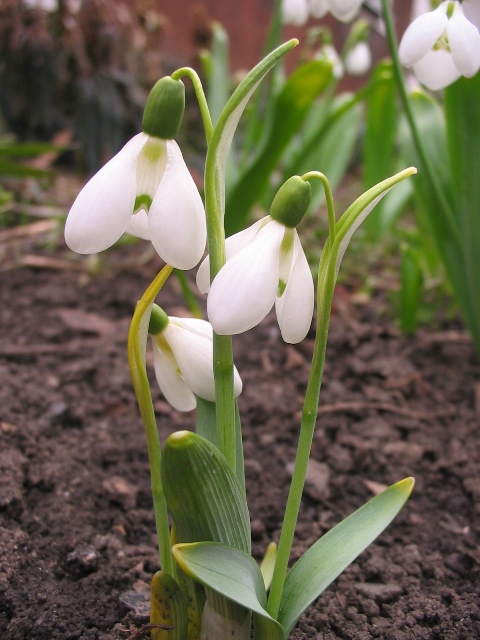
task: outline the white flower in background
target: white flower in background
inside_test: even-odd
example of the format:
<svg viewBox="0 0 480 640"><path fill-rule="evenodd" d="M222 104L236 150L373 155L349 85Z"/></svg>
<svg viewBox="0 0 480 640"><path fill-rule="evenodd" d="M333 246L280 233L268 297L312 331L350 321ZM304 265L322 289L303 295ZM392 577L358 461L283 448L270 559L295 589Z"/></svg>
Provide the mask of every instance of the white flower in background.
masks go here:
<svg viewBox="0 0 480 640"><path fill-rule="evenodd" d="M33 9L39 9L49 13L54 12L58 10L58 0L23 0L23 4L28 8Z"/></svg>
<svg viewBox="0 0 480 640"><path fill-rule="evenodd" d="M335 79L340 80L344 75L344 66L340 57L334 46L331 44L324 44L321 48L316 55L315 58L319 60L328 60L332 65L332 72Z"/></svg>
<svg viewBox="0 0 480 640"><path fill-rule="evenodd" d="M359 76L365 74L370 69L372 62L371 52L367 42L363 41L358 41L346 55L344 63L345 69L348 74Z"/></svg>
<svg viewBox="0 0 480 640"><path fill-rule="evenodd" d="M206 245L206 227L203 203L178 146L174 140L165 140L141 133L130 140L84 187L73 204L67 219L65 229L65 241L73 251L84 254L97 253L110 247L126 232L151 241L161 258L167 263L180 269L190 269L200 261Z"/></svg>
<svg viewBox="0 0 480 640"><path fill-rule="evenodd" d="M209 286L209 261L208 256L201 265L197 274L197 284L201 292L209 292L207 303L208 316L215 332L220 335L231 335L244 332L260 323L275 305L277 317L283 339L290 343L297 343L304 339L311 325L314 303L314 289L312 275L295 227L304 215L310 200L310 185L297 175L285 183L276 196L272 205L271 215L263 218L247 229L226 239L226 263ZM284 218L285 225L278 219Z"/></svg>
<svg viewBox="0 0 480 640"><path fill-rule="evenodd" d="M282 20L283 24L290 24L296 26L302 26L308 21L308 5L307 0L282 0L281 13L282 11Z"/></svg>
<svg viewBox="0 0 480 640"><path fill-rule="evenodd" d="M465 16L461 4L455 1L445 0L435 10L422 15L412 22L404 34L399 47L399 57L402 64L407 67L412 67L419 81L432 90L442 89L457 80L460 76L473 77L480 68L480 34L478 30Z"/></svg>
<svg viewBox="0 0 480 640"><path fill-rule="evenodd" d="M309 0L311 15L315 18L321 18L329 12L338 20L344 22L350 22L357 14L362 4L362 0Z"/></svg>
<svg viewBox="0 0 480 640"><path fill-rule="evenodd" d="M291 24L297 26L303 26L308 20L309 14L314 18L318 19L323 17L329 12L338 20L344 22L348 22L352 20L358 12L363 0L282 0L282 22L285 24Z"/></svg>
<svg viewBox="0 0 480 640"><path fill-rule="evenodd" d="M213 367L213 333L211 325L204 320L188 318L167 317L164 311L155 305L152 316L159 324L148 330L157 332L151 335L156 379L165 398L178 411L190 411L196 407L196 395L212 403L215 399L215 389ZM242 382L236 368L234 368L234 393L236 398L241 392Z"/></svg>

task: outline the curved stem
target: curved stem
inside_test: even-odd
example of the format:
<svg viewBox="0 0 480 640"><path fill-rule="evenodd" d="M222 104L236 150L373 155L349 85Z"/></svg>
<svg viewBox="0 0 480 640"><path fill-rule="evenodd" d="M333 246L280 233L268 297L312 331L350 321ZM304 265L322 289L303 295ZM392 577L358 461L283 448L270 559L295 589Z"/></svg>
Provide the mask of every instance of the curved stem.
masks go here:
<svg viewBox="0 0 480 640"><path fill-rule="evenodd" d="M209 145L213 134L213 126L206 98L201 81L197 73L191 67L184 67L175 71L171 76L175 81L185 76L189 77L192 82L200 109L207 141Z"/></svg>
<svg viewBox="0 0 480 640"><path fill-rule="evenodd" d="M311 369L307 386L302 414L302 420L296 457L278 548L267 607L267 611L273 618L277 620L296 525L298 517L317 416L328 334L331 307L336 278L335 269L335 263L330 254L330 243L326 244L322 253L318 278L317 303L317 326L315 343Z"/></svg>
<svg viewBox="0 0 480 640"><path fill-rule="evenodd" d="M392 12L390 7L389 0L382 0L383 14L386 30L387 38L393 63L394 74L398 89L409 125L414 143L420 160L427 175L438 200L445 214L451 225L453 233L458 234L458 231L454 221L454 214L434 171L424 147L414 116L410 100L404 79L398 54L398 47L393 22Z"/></svg>
<svg viewBox="0 0 480 640"><path fill-rule="evenodd" d="M304 181L315 179L321 180L324 188L327 206L328 215L329 233L328 240L331 246L335 238L335 222L336 224L333 196L330 184L327 177L323 173L316 171L310 171L301 176Z"/></svg>
<svg viewBox="0 0 480 640"><path fill-rule="evenodd" d="M161 566L164 572L173 575L173 558L171 550L167 508L160 472L161 466L161 451L157 426L150 389L145 367L145 344L141 344L140 340L141 324L156 296L168 278L174 268L166 264L149 286L136 307L130 326L128 337L128 359L131 376L145 431L150 467L152 492Z"/></svg>

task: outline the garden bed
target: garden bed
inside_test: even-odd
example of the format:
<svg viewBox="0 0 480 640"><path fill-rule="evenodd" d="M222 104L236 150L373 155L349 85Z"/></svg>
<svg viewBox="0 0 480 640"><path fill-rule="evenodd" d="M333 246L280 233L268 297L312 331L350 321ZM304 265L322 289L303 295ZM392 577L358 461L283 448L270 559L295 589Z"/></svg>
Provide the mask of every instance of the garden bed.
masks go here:
<svg viewBox="0 0 480 640"><path fill-rule="evenodd" d="M105 271L94 277L83 269L84 262L71 262L73 269L21 268L3 272L1 280L0 403L0 637L5 640L46 640L127 639L148 620L148 587L158 565L146 446L126 361L126 335L134 304L158 270L156 259L135 267L142 248L138 244L112 251ZM342 291L335 299L317 431L314 437L312 475L303 500L292 561L317 538L385 486L411 474L417 480L412 498L392 525L318 600L291 635L295 639L471 640L480 636L479 578L480 416L480 371L469 337L455 325L439 332L419 331L415 337L402 337L384 311L385 302L381 291L366 305ZM311 335L297 347L283 344L273 315L262 326L234 339L237 363L245 388L239 400L244 429L246 469L254 555L260 559L269 541L278 539L298 431L313 342ZM193 428L193 415L176 412L165 402L154 383L154 404L162 441L172 430ZM172 316L186 313L176 281L169 281L159 301Z"/></svg>

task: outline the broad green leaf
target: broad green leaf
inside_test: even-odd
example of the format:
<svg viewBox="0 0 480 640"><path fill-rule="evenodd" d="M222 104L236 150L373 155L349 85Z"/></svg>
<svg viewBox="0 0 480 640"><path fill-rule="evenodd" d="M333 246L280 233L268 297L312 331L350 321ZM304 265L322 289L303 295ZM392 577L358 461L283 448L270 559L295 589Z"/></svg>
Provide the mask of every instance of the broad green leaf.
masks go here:
<svg viewBox="0 0 480 640"><path fill-rule="evenodd" d="M151 588L151 598L150 621L151 625L157 625L164 628L154 628L151 632L151 636L152 640L185 640L188 636L187 631L188 627L187 604L184 596L179 586L176 582L173 577L166 573L159 571L153 576Z"/></svg>
<svg viewBox="0 0 480 640"><path fill-rule="evenodd" d="M216 422L216 403L205 400L197 395L196 412L196 424L195 429L197 434L203 437L216 446L217 435Z"/></svg>
<svg viewBox="0 0 480 640"><path fill-rule="evenodd" d="M227 33L220 23L216 22L212 24L212 35L211 66L208 81L207 100L213 124L215 125L228 99L228 88L230 84L229 71L228 67L229 63L229 41Z"/></svg>
<svg viewBox="0 0 480 640"><path fill-rule="evenodd" d="M340 574L386 527L396 516L410 495L414 482L412 478L406 478L390 487L379 495L372 499L320 538L296 563L287 575L282 596L278 620L288 634L304 611Z"/></svg>
<svg viewBox="0 0 480 640"><path fill-rule="evenodd" d="M270 176L277 164L282 153L292 138L298 131L317 97L321 94L328 85L332 77L332 64L326 61L313 60L302 65L288 78L275 102L270 134L257 158L253 161L229 193L229 201L225 219L225 227L227 235L234 233L243 227L253 205L261 199L267 187Z"/></svg>
<svg viewBox="0 0 480 640"><path fill-rule="evenodd" d="M363 178L364 188L368 189L390 175L394 171L393 162L396 139L397 109L396 95L397 91L391 61L381 61L374 70L371 79L372 88L366 98L366 116L363 152ZM385 199L369 217L366 223L367 230L376 238L380 237L385 226L382 222L383 210L386 204Z"/></svg>
<svg viewBox="0 0 480 640"><path fill-rule="evenodd" d="M480 199L480 72L473 79L462 78L445 89L445 105L448 151L450 162L455 205L455 221L458 227L465 264L465 290L460 290L459 294L468 296L468 300L461 301L461 308L470 307L471 311L465 318L475 344L477 352L480 356L480 217L479 213Z"/></svg>
<svg viewBox="0 0 480 640"><path fill-rule="evenodd" d="M180 542L192 542L209 541L220 542L250 553L250 522L245 495L225 458L216 447L207 440L192 432L181 431L170 435L167 439L163 451L161 473L163 485L168 507L174 523L176 539Z"/></svg>
<svg viewBox="0 0 480 640"><path fill-rule="evenodd" d="M270 617L265 609L267 598L263 578L258 565L252 557L246 553L222 544L206 542L190 544L178 544L173 547L174 558L185 573L205 586L243 607L250 610L264 621L258 622L267 635L260 636L266 640L283 640L285 636L280 625Z"/></svg>

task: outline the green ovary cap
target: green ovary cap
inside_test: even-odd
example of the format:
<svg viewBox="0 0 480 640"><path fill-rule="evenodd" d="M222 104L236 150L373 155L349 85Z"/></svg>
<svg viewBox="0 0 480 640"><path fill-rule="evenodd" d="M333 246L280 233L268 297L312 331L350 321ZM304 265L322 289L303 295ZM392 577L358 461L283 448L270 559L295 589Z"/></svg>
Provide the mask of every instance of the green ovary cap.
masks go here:
<svg viewBox="0 0 480 640"><path fill-rule="evenodd" d="M181 124L185 107L185 88L182 81L172 79L169 75L159 80L152 89L148 97L143 116L142 125L143 132L152 136L163 139L172 139L176 136Z"/></svg>
<svg viewBox="0 0 480 640"><path fill-rule="evenodd" d="M155 304L153 304L150 319L148 332L152 335L156 335L160 333L165 329L169 322L168 316L162 308Z"/></svg>
<svg viewBox="0 0 480 640"><path fill-rule="evenodd" d="M271 205L270 214L273 219L287 227L294 228L300 223L307 210L310 203L311 195L311 186L299 176L293 176L286 181L279 189Z"/></svg>

